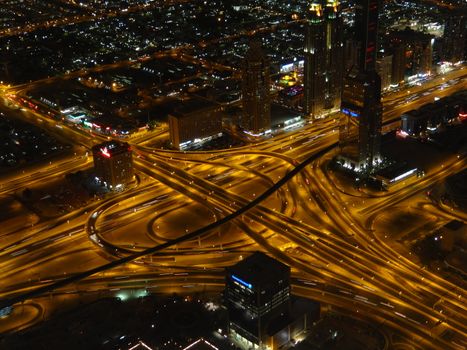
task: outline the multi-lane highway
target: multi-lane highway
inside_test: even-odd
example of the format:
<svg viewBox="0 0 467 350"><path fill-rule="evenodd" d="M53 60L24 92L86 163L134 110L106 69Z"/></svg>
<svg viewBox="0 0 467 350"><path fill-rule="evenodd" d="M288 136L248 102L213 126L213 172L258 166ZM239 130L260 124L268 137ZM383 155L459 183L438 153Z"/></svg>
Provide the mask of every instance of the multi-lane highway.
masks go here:
<svg viewBox="0 0 467 350"><path fill-rule="evenodd" d="M466 290L422 266L405 251L398 251L375 226L376 218L398 207L420 203L420 194L432 185L465 167L465 158L454 156L419 180L414 179L386 193L374 194L344 188L326 165L334 153L338 135L338 121L330 118L307 124L300 129L280 134L258 143L234 149L204 152L177 152L151 148L147 138L134 139L133 146L138 155L134 163L140 181L128 190L53 219L42 218L32 226L0 234L0 298L7 300L91 271L47 293L77 297L98 292L116 294L128 289L190 292L197 289L221 290L222 286L222 270L255 250L262 250L293 267L293 291L355 314L363 313L365 318L380 323L402 335L412 347L423 349L458 349L467 347ZM428 84L385 97L385 122L390 123L402 113L466 87L465 69L437 78ZM52 164L38 165L20 174L4 177L0 189L3 196L22 189L92 165L83 148L77 148L77 154L56 160ZM0 330L17 329L28 325L54 306L54 299L37 297L24 303L23 322L17 313L0 320ZM21 116L33 122L39 120L79 145L89 147L100 139L65 125L58 129L47 118L26 109ZM152 247L165 244L167 248L146 254ZM445 218L459 217L455 212L443 213ZM297 166L304 166L295 176L289 176ZM266 198L261 195L271 187L275 190ZM173 244L169 244L173 239L189 235ZM431 213L442 211L432 206ZM214 225L208 230L202 230L206 225ZM280 188L276 183L284 180ZM123 258L126 264L117 263Z"/></svg>

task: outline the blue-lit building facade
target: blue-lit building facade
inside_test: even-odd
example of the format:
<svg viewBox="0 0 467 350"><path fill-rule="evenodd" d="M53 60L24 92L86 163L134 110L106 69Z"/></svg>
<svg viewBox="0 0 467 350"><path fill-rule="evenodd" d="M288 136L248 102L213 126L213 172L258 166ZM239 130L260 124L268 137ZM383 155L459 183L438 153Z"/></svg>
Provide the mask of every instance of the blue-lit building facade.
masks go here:
<svg viewBox="0 0 467 350"><path fill-rule="evenodd" d="M273 318L288 310L290 299L290 268L262 253L257 252L246 259L227 269L225 296L225 303L229 312L229 328L230 332L242 337L251 342L253 346L261 347L266 341L267 324Z"/></svg>
<svg viewBox="0 0 467 350"><path fill-rule="evenodd" d="M306 328L310 318L316 319L319 314L319 307L317 303L299 298L292 297L290 293L290 268L278 261L260 252L255 253L233 266L227 268L226 285L224 295L224 303L229 313L229 332L231 337L254 349L277 349L282 348Z"/></svg>

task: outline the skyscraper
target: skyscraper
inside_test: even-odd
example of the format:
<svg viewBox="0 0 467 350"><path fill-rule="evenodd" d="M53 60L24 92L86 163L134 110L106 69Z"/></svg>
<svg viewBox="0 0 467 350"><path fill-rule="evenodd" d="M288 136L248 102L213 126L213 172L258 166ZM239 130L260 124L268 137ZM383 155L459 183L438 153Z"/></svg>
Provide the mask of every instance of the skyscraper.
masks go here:
<svg viewBox="0 0 467 350"><path fill-rule="evenodd" d="M393 84L398 84L402 82L408 77L412 76L430 74L432 69L432 48L433 38L431 35L406 28L405 30L395 31L388 35L389 41L389 50L393 52Z"/></svg>
<svg viewBox="0 0 467 350"><path fill-rule="evenodd" d="M354 170L368 172L376 165L380 162L380 144L381 124L382 106L380 101L381 95L381 81L379 76L375 71L363 72L354 68L344 80L344 87L341 110L342 114L339 137L340 154L348 167Z"/></svg>
<svg viewBox="0 0 467 350"><path fill-rule="evenodd" d="M356 41L354 34L350 37L344 38L344 51L343 55L344 57L344 71L343 76L344 76L349 73L352 68L353 67L357 65L358 59L359 49L358 45L360 44Z"/></svg>
<svg viewBox="0 0 467 350"><path fill-rule="evenodd" d="M321 0L313 0L310 6L308 14L308 20L305 26L304 65L304 86L305 90L304 99L304 107L306 114L310 115L314 118L319 118L339 107L341 98L342 84L343 60L342 19L340 18L339 5L338 1L327 0L325 3Z"/></svg>
<svg viewBox="0 0 467 350"><path fill-rule="evenodd" d="M270 61L262 51L260 42L256 41L252 41L245 57L242 69L242 92L243 114L241 125L244 129L257 133L270 129L271 123L270 113L271 108L270 91Z"/></svg>
<svg viewBox="0 0 467 350"><path fill-rule="evenodd" d="M446 19L443 38L443 47L442 58L447 61L456 62L467 59L467 15L464 13L453 13L449 13Z"/></svg>
<svg viewBox="0 0 467 350"><path fill-rule="evenodd" d="M380 8L379 0L357 0L356 4L355 23L355 32L356 38L360 45L361 49L359 55L358 67L360 71L374 71L376 66L376 57L378 46L377 40L378 32L378 24L379 6Z"/></svg>
<svg viewBox="0 0 467 350"><path fill-rule="evenodd" d="M381 89L384 90L388 90L390 87L392 80L392 69L393 55L387 54L383 55L377 59L376 65L376 69L381 79Z"/></svg>
<svg viewBox="0 0 467 350"><path fill-rule="evenodd" d="M369 173L381 162L380 148L382 113L381 94L381 80L376 70L376 64L378 20L379 0L359 0L356 10L356 25L355 32L361 48L359 57L358 66L354 67L345 78L341 107L342 116L340 126L339 140L340 154L337 160L346 167L355 171Z"/></svg>
<svg viewBox="0 0 467 350"><path fill-rule="evenodd" d="M405 79L406 62L405 51L405 46L400 38L391 38L391 50L393 55L392 66L392 74L391 81L393 85L403 84Z"/></svg>

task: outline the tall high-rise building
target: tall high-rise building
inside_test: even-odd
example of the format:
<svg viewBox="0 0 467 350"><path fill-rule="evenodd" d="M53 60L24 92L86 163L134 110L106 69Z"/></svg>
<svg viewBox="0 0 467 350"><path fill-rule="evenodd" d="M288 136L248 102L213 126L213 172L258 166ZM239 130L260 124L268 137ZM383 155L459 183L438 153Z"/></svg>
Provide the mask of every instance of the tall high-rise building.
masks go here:
<svg viewBox="0 0 467 350"><path fill-rule="evenodd" d="M381 81L379 76L376 71L361 72L357 69L353 69L345 79L341 110L342 114L339 137L340 156L343 158L345 165L353 170L358 171L368 172L380 162L380 149L381 127L382 108L381 101Z"/></svg>
<svg viewBox="0 0 467 350"><path fill-rule="evenodd" d="M355 31L356 39L359 43L360 48L358 66L360 71L374 71L376 66L376 61L378 46L378 26L379 6L380 8L379 0L357 0L356 4L355 23Z"/></svg>
<svg viewBox="0 0 467 350"><path fill-rule="evenodd" d="M381 89L383 90L387 90L389 89L392 82L392 64L393 56L391 55L384 55L380 57L379 57L376 62L376 70L378 73L381 79Z"/></svg>
<svg viewBox="0 0 467 350"><path fill-rule="evenodd" d="M343 76L344 76L349 73L352 68L358 64L359 51L358 42L353 35L352 37L348 37L344 39L344 55L343 53L344 59L344 71Z"/></svg>
<svg viewBox="0 0 467 350"><path fill-rule="evenodd" d="M304 109L306 114L310 115L314 118L319 118L339 108L341 97L342 88L343 62L343 27L340 15L339 2L336 0L328 0L325 2L322 0L313 0L307 14L308 18L305 28L304 62Z"/></svg>
<svg viewBox="0 0 467 350"><path fill-rule="evenodd" d="M361 48L358 63L344 79L344 83L341 107L342 112L339 137L340 154L337 160L344 166L357 172L369 173L381 162L380 147L382 115L381 92L381 80L376 70L376 63L378 43L377 41L379 0L359 0L356 7L356 25L355 32Z"/></svg>
<svg viewBox="0 0 467 350"><path fill-rule="evenodd" d="M405 30L391 32L388 37L389 41L388 49L393 52L392 83L397 84L403 83L405 79L411 76L430 74L432 69L432 50L433 38L431 35L406 28Z"/></svg>
<svg viewBox="0 0 467 350"><path fill-rule="evenodd" d="M404 84L406 67L405 46L400 38L391 38L391 49L393 58L392 61L392 70L391 83L394 85L400 85Z"/></svg>
<svg viewBox="0 0 467 350"><path fill-rule="evenodd" d="M456 62L467 59L467 15L464 13L449 13L446 19L443 38L443 43L442 58L447 61Z"/></svg>
<svg viewBox="0 0 467 350"><path fill-rule="evenodd" d="M242 94L243 114L241 124L243 128L256 133L260 133L271 128L271 104L270 89L271 85L270 80L270 61L266 55L262 51L260 42L256 41L252 41L245 57L242 68Z"/></svg>
<svg viewBox="0 0 467 350"><path fill-rule="evenodd" d="M113 190L122 188L133 180L134 175L132 157L132 151L128 143L125 142L109 141L93 146L92 148L95 176L107 187Z"/></svg>

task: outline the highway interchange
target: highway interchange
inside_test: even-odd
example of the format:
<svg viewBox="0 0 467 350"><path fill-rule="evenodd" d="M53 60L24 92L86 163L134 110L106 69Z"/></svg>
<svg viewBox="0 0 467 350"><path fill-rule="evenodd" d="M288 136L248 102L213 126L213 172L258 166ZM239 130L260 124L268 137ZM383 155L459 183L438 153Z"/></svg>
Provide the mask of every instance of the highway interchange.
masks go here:
<svg viewBox="0 0 467 350"><path fill-rule="evenodd" d="M333 306L338 309L385 326L404 336L403 349L462 349L467 347L466 291L420 265L406 252L397 251L373 226L376 217L400 206L423 202L426 189L444 178L465 168L465 158L454 156L422 179L408 180L406 185L377 196L353 190L341 191L335 182L335 176L327 167L328 161L337 150L338 120L330 118L307 123L302 127L254 144L233 149L203 152L174 152L150 147L150 137L130 141L135 152L134 163L138 180L132 188L54 219L43 219L15 230L2 232L0 239L0 299L19 298L34 290L123 259L126 264L119 264L66 284L45 295L24 301L9 318L0 319L1 330L20 329L48 315L54 308L54 299L81 297L86 294L115 295L127 290L189 293L198 290L221 290L223 285L223 269L255 250L262 250L293 267L293 292ZM73 141L76 146L74 155L24 169L23 173L3 177L0 188L3 197L37 184L91 166L92 160L86 149L104 139L64 125L57 129L55 122L30 110L13 111L2 105L1 110L15 113ZM392 126L404 112L467 87L464 68L432 80L427 84L385 96L385 123ZM447 220L454 218L466 221L465 214L430 208ZM266 198L261 194L285 178L284 184ZM166 244L164 249L145 254L146 249ZM16 91L12 88L3 90L3 98ZM304 168L294 176L288 176L297 166ZM239 214L253 200L255 205ZM176 244L171 241L186 234L188 238L179 239ZM221 226L215 224L230 216ZM212 229L204 230L205 225L213 225Z"/></svg>

